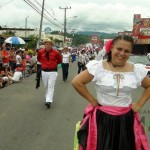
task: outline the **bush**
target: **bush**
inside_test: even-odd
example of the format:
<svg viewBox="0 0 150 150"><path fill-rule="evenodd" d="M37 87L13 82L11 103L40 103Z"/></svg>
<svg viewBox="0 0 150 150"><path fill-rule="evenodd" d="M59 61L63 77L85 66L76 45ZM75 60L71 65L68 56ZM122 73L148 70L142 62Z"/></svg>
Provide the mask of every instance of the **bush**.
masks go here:
<svg viewBox="0 0 150 150"><path fill-rule="evenodd" d="M31 49L29 49L28 52L29 55L35 55L35 51Z"/></svg>

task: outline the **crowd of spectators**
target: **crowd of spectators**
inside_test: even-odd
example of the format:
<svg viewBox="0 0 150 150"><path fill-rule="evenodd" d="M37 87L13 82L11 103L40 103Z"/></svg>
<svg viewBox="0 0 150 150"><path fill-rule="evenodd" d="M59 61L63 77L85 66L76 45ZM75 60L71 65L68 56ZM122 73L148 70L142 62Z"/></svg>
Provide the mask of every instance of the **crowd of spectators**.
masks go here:
<svg viewBox="0 0 150 150"><path fill-rule="evenodd" d="M6 43L3 43L1 48L0 49L0 88L4 88L4 87L13 83L18 83L22 80L29 76L34 72L36 72L36 66L37 62L36 55L36 51L33 51L33 53L29 53L29 52L28 48L24 49L19 48L19 49L14 48L16 47L10 47L9 50L6 46Z"/></svg>

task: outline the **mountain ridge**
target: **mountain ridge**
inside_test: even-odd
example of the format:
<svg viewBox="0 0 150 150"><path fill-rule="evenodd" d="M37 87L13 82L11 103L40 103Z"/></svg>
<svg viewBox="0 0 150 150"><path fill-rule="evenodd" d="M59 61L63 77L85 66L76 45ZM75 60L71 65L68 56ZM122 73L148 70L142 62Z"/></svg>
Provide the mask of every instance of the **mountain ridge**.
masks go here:
<svg viewBox="0 0 150 150"><path fill-rule="evenodd" d="M86 31L79 31L75 33L85 35L89 36L96 35L98 35L100 39L111 39L117 36L119 34L117 33L110 33L100 32Z"/></svg>

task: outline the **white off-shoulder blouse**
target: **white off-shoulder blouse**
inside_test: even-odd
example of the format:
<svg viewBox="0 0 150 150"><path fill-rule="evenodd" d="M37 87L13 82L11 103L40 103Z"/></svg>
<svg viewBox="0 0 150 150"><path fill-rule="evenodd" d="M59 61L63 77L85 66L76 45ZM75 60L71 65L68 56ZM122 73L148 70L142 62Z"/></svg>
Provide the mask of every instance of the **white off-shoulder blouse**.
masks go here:
<svg viewBox="0 0 150 150"><path fill-rule="evenodd" d="M102 105L113 106L128 107L132 102L132 98L131 94L132 90L136 88L141 85L141 81L145 78L147 74L147 70L141 65L143 64L133 64L133 71L129 72L113 72L109 70L104 69L103 66L103 60L99 61L93 60L94 61L90 61L86 66L89 73L94 76L92 81L94 82L96 90L97 96L97 101Z"/></svg>

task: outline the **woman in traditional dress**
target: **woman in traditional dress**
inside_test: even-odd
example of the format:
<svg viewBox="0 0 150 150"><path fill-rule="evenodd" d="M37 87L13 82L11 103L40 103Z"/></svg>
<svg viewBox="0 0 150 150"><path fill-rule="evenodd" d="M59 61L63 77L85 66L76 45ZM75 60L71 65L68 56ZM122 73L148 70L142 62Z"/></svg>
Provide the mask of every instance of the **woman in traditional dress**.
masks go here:
<svg viewBox="0 0 150 150"><path fill-rule="evenodd" d="M91 61L86 65L87 69L79 74L72 80L72 84L79 94L82 96L90 103L85 110L84 117L81 123L80 128L78 132L78 137L80 148L80 150L149 150L148 142L146 136L143 131L139 119L138 113L142 107L150 97L150 79L147 75L147 72L141 64L133 64L128 61L129 56L132 52L133 45L133 41L132 37L125 35L120 35L112 40L108 41L104 47L105 51L107 54L107 59L101 60L99 61L95 60ZM133 103L131 94L133 90L139 87L139 86L143 86L144 90L141 96ZM94 82L96 89L97 97L94 97L90 92L86 86L90 81Z"/></svg>

